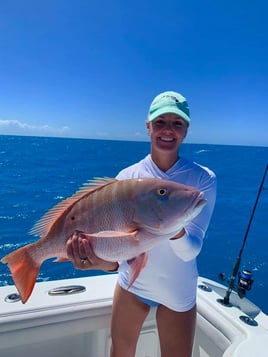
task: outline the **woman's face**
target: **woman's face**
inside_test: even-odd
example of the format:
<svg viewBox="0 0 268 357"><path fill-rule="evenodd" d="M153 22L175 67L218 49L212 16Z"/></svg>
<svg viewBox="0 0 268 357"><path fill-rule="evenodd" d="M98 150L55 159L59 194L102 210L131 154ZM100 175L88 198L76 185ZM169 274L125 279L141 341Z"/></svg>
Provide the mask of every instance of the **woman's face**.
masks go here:
<svg viewBox="0 0 268 357"><path fill-rule="evenodd" d="M177 115L172 113L167 113L158 117L151 122L147 122L147 127L148 133L151 138L152 148L155 149L167 152L177 152L187 133L188 127L188 123L183 119Z"/></svg>

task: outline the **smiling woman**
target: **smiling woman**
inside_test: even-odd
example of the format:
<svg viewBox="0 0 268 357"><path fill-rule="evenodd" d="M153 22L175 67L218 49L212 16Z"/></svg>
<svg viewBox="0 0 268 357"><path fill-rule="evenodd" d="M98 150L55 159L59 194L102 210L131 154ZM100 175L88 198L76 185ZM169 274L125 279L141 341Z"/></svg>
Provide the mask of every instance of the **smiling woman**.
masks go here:
<svg viewBox="0 0 268 357"><path fill-rule="evenodd" d="M189 222L172 231L172 236L162 244L150 250L146 265L132 285L131 270L131 262L125 261L113 262L107 269L107 261L102 262L96 255L93 261L94 251L86 240L79 240L72 236L68 242L69 250L69 257L78 269L81 259L88 258L87 269L93 269L102 266L110 271L118 270L119 274L113 302L111 329L112 344L111 351L111 357L135 356L137 340L144 321L149 312L151 304L158 305L156 314L161 352L161 356L175 356L180 350L180 357L191 357L195 330L196 312L196 289L198 273L195 259L201 250L203 239L209 223L214 207L216 192L216 181L215 174L207 168L179 156L179 150L188 130L190 119L189 109L186 99L178 93L169 91L160 94L153 101L150 107L146 124L147 130L151 140L151 153L139 162L121 171L117 176L119 180L155 178L172 181L194 187L203 192L207 204L199 214ZM166 232L161 226L153 229L164 236ZM145 214L145 206L142 213Z"/></svg>
<svg viewBox="0 0 268 357"><path fill-rule="evenodd" d="M178 151L179 147L186 136L189 124L183 119L177 115L172 113L167 113L161 115L151 122L147 122L147 129L148 133L151 138L152 146L152 156L155 163L157 163L158 167L165 171L171 167L178 159Z"/></svg>
<svg viewBox="0 0 268 357"><path fill-rule="evenodd" d="M151 139L151 154L153 160L162 171L167 171L178 159L178 152L179 148L187 134L190 121L190 114L188 104L185 98L178 93L170 91L158 95L153 101L149 109L148 120L146 124L148 134Z"/></svg>

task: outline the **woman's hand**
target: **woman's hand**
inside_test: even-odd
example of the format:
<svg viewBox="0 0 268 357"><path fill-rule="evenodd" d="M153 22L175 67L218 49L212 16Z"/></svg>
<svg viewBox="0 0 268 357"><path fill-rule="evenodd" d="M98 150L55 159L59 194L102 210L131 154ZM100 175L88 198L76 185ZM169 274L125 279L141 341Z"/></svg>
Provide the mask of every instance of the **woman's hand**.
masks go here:
<svg viewBox="0 0 268 357"><path fill-rule="evenodd" d="M86 238L83 232L75 231L71 237L68 240L66 244L67 248L67 254L69 258L72 262L75 268L82 270L99 270L110 271L110 272L118 270L118 262L111 262L103 260L99 258L95 255L89 238Z"/></svg>

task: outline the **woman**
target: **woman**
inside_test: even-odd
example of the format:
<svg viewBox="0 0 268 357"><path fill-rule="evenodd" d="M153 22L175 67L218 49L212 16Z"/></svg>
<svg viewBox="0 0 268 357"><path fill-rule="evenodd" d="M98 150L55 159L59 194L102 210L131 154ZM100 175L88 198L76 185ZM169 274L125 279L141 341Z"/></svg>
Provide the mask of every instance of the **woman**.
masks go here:
<svg viewBox="0 0 268 357"><path fill-rule="evenodd" d="M111 328L112 345L111 352L111 357L134 357L138 338L142 325L152 306L157 307L156 316L161 352L161 357L191 357L192 351L196 320L196 288L198 273L196 263L196 258L202 248L202 244L214 207L216 195L216 178L214 173L208 169L179 156L179 149L187 133L190 121L189 109L186 99L178 93L169 91L160 94L155 97L150 107L146 124L147 130L151 140L151 153L139 162L121 171L116 178L121 179L152 177L171 180L195 187L204 192L207 204L198 216L174 237L152 249L149 253L149 258L146 266L129 290L128 288L129 274L127 262L116 263L103 261L95 256L91 248L89 241L82 239L75 235L68 240L67 247L68 255L77 269L100 269L108 271L119 271L117 285L115 289L113 304Z"/></svg>

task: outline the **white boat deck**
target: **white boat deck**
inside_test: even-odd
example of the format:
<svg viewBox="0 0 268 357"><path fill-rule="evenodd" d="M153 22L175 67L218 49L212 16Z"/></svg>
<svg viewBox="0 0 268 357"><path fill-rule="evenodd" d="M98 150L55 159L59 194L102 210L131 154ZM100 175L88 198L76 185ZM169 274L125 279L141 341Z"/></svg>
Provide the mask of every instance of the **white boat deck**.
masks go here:
<svg viewBox="0 0 268 357"><path fill-rule="evenodd" d="M0 357L6 357L36 356L41 357L53 356L80 357L90 356L95 357L108 357L110 345L110 324L112 299L114 286L117 278L115 274L101 276L37 283L32 295L25 305L20 302L5 302L6 297L11 294L16 293L15 286L0 287ZM237 295L232 293L231 298L232 307L226 307L216 301L224 296L225 290L223 286L205 278L199 278L199 283L203 288L198 288L198 317L194 351L193 357L237 357L268 357L268 316L261 312L259 308L246 299L239 299ZM155 311L153 308L144 325L139 341L136 357L160 357L157 332L155 324ZM71 294L72 288L65 288L69 293L62 295L49 295L49 290L61 287L67 287L78 285L86 288L83 292ZM243 320L250 321L251 325L246 324Z"/></svg>

